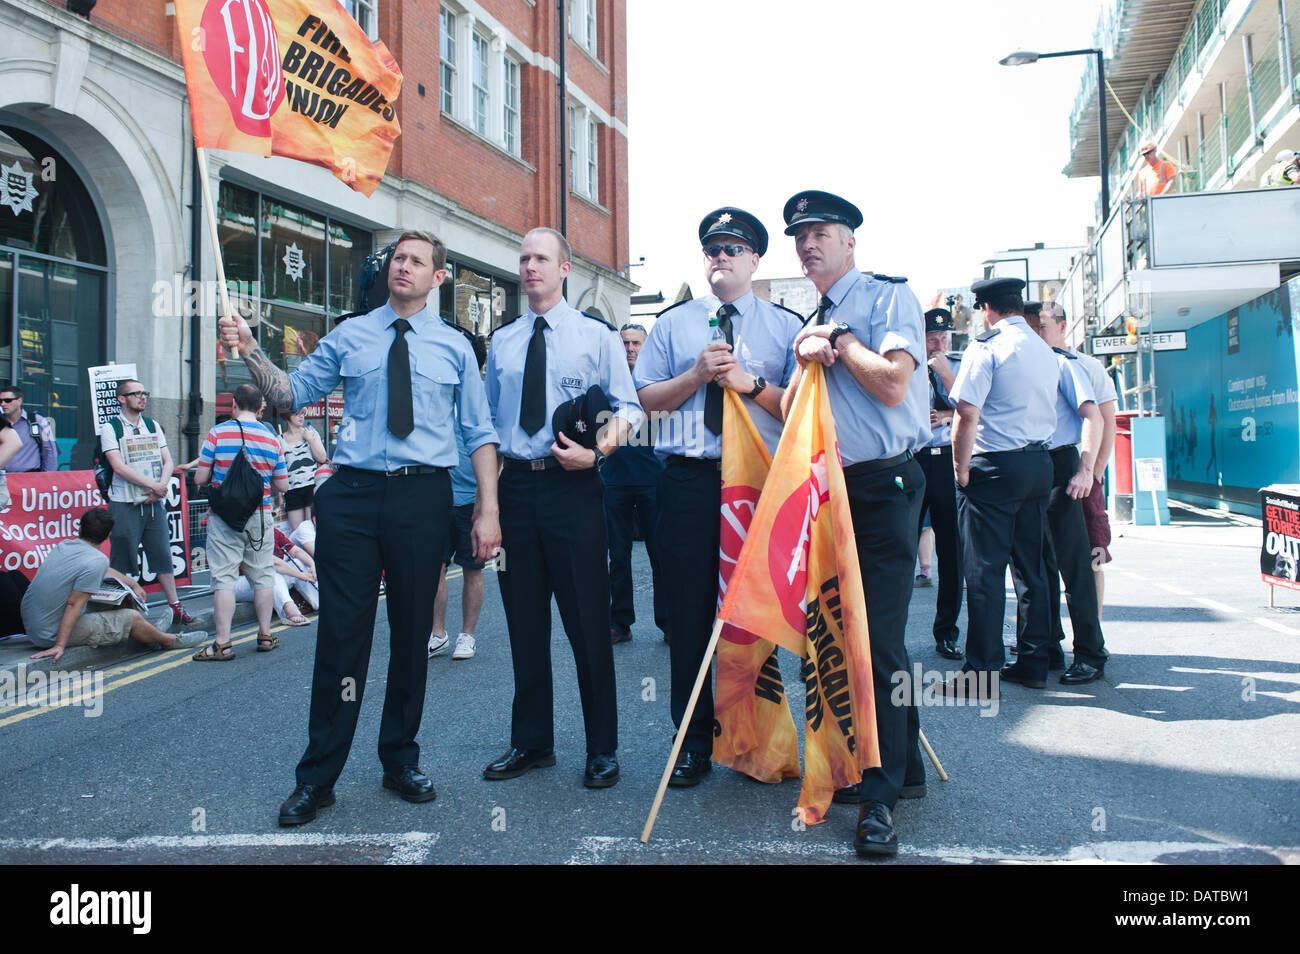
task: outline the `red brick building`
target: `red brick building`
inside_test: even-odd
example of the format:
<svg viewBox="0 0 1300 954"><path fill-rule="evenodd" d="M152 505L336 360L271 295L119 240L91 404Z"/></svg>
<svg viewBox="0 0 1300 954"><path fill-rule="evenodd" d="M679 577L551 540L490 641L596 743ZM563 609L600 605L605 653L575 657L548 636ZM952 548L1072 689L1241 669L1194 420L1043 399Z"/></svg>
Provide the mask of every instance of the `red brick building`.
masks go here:
<svg viewBox="0 0 1300 954"><path fill-rule="evenodd" d="M321 169L284 160L213 151L204 170L218 205L219 236L228 281L237 282L256 311L261 345L290 369L355 301L358 266L404 228L430 228L447 243L451 276L442 291L438 309L480 336L520 311L516 253L523 232L539 224L565 229L576 253L567 293L572 304L621 323L629 311L627 177L626 0L565 0L563 25L558 2L519 0L341 0L364 30L388 46L405 74L397 111L402 130L382 185L370 199L352 191ZM180 433L200 433L211 421L215 397L245 378L241 363L218 360L211 291L194 292L189 281L214 279L216 261L206 232L191 228L195 168L174 6L161 0L99 0L88 19L68 11L65 0L0 0L0 27L7 40L0 66L0 165L17 177L0 201L0 378L21 382L29 406L54 418L64 461L84 465L91 441L85 368L110 361L133 362L152 393L151 411L181 446ZM188 304L196 296L205 306L198 340ZM193 416L191 394L204 397L202 415ZM193 341L200 340L200 362L191 361Z"/></svg>

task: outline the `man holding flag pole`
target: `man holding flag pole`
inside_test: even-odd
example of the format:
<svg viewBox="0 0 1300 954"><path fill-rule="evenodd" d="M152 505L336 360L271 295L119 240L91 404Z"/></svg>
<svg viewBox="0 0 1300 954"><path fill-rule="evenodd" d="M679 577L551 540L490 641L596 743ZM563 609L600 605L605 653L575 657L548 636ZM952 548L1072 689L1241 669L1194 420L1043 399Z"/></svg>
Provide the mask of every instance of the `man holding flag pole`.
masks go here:
<svg viewBox="0 0 1300 954"><path fill-rule="evenodd" d="M689 724L682 725L689 697L706 654L718 604L724 389L738 395L769 451L774 451L781 436L781 400L794 366L792 346L802 320L794 312L754 296L751 280L768 245L767 231L756 217L740 208L722 207L706 215L697 229L712 294L673 306L658 316L633 371L643 409L660 417L656 451L667 460L659 485L659 543L665 589L674 596L669 609L672 718L685 739L668 783L679 788L696 785L711 768L714 739L713 689L706 678Z"/></svg>
<svg viewBox="0 0 1300 954"><path fill-rule="evenodd" d="M793 236L804 272L821 296L815 319L797 338L794 349L800 365L787 392L787 409L810 362L823 365L852 520L868 625L880 767L864 769L859 785L836 792L836 801L860 802L860 812L854 842L857 853L865 857L895 855L898 849L892 814L897 798L924 796L924 771L918 743L919 729L915 692L906 695L907 704L897 706L891 698L895 674L911 672L904 639L916 549L919 512L924 495L924 475L913 453L929 440L924 326L920 304L901 278L863 276L854 264L855 230L864 220L860 211L848 201L826 192L806 191L795 195L784 205L785 233Z"/></svg>

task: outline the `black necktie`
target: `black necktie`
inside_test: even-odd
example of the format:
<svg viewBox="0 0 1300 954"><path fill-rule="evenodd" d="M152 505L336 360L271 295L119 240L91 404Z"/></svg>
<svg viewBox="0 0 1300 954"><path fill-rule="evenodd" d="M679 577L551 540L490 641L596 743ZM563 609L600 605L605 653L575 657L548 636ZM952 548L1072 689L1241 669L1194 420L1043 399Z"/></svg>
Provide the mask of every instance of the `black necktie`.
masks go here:
<svg viewBox="0 0 1300 954"><path fill-rule="evenodd" d="M388 389L388 430L399 439L405 439L414 429L409 352L405 335L412 327L406 319L399 318L393 324L395 335L389 351L387 375Z"/></svg>
<svg viewBox="0 0 1300 954"><path fill-rule="evenodd" d="M546 405L546 349L544 335L546 324L544 316L536 316L534 330L529 342L526 358L522 388L522 396L519 421L522 429L531 437L544 425Z"/></svg>
<svg viewBox="0 0 1300 954"><path fill-rule="evenodd" d="M816 314L816 320L814 323L818 325L826 323L826 313L834 306L832 300L827 296L821 296Z"/></svg>
<svg viewBox="0 0 1300 954"><path fill-rule="evenodd" d="M933 396L932 405L936 410L943 411L952 410L951 406L949 402L946 398L945 391L942 386L936 373L931 367L928 371L932 386L932 392Z"/></svg>
<svg viewBox="0 0 1300 954"><path fill-rule="evenodd" d="M705 425L712 433L720 434L723 426L723 388L710 380L706 387ZM737 311L734 305L729 303L721 306L717 312L718 326L725 336L729 346L734 344L731 318Z"/></svg>

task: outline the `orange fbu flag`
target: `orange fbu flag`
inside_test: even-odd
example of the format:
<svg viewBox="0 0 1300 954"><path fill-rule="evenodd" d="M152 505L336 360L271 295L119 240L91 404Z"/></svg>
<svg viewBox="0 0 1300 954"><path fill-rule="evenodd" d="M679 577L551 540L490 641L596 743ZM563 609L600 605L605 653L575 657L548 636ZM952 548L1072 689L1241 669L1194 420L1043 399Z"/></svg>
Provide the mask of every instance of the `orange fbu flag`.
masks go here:
<svg viewBox="0 0 1300 954"><path fill-rule="evenodd" d="M859 782L862 769L880 766L866 612L847 494L822 366L814 362L807 366L718 615L729 624L804 656L805 722L804 780L797 808L800 819L811 825L823 820L835 789Z"/></svg>
<svg viewBox="0 0 1300 954"><path fill-rule="evenodd" d="M730 624L723 626L718 643L714 715L719 728L714 741L713 760L764 782L777 782L800 775L797 733L778 666L776 644ZM725 594L742 548L772 461L765 445L738 394L726 388L722 442L722 493L720 539L720 592Z"/></svg>
<svg viewBox="0 0 1300 954"><path fill-rule="evenodd" d="M196 146L286 157L323 166L355 190L371 196L381 180L400 129L393 104L401 89L402 74L384 43L372 42L336 0L176 0L175 5Z"/></svg>

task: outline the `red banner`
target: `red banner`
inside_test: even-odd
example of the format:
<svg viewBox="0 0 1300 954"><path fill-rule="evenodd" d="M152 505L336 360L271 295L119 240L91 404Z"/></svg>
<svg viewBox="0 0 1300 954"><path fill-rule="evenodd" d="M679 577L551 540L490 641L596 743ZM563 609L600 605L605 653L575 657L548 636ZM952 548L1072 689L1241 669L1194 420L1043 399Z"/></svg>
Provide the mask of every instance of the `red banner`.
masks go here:
<svg viewBox="0 0 1300 954"><path fill-rule="evenodd" d="M78 536L81 515L88 509L107 506L95 483L92 471L61 471L49 473L14 474L6 477L11 500L10 506L0 513L0 569L20 571L32 579L45 556L56 544ZM187 496L182 472L176 471L172 476L166 506L170 533L172 560L170 571L175 574L177 585L189 585L191 578ZM159 590L157 569L150 566L140 548L141 584L150 592ZM101 548L106 554L110 550L106 540Z"/></svg>

